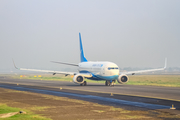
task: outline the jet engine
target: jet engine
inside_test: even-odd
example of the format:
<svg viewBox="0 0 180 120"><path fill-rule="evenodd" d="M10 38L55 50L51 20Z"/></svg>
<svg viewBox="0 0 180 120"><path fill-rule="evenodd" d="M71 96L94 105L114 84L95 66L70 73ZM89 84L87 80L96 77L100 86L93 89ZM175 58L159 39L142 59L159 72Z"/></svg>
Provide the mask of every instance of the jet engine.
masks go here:
<svg viewBox="0 0 180 120"><path fill-rule="evenodd" d="M117 80L119 83L123 84L127 82L128 82L129 79L127 75L123 74L121 76L120 74Z"/></svg>
<svg viewBox="0 0 180 120"><path fill-rule="evenodd" d="M73 82L79 84L85 83L84 82L84 77L78 74L73 77Z"/></svg>

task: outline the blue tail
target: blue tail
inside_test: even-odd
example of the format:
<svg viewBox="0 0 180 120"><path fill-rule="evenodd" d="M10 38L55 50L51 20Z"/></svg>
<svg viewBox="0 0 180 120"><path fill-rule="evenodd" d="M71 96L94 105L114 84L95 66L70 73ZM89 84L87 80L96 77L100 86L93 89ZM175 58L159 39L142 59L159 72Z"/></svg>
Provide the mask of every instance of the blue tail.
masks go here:
<svg viewBox="0 0 180 120"><path fill-rule="evenodd" d="M81 38L81 34L79 33L80 46L80 56L81 62L87 62L87 60L84 56L82 43Z"/></svg>

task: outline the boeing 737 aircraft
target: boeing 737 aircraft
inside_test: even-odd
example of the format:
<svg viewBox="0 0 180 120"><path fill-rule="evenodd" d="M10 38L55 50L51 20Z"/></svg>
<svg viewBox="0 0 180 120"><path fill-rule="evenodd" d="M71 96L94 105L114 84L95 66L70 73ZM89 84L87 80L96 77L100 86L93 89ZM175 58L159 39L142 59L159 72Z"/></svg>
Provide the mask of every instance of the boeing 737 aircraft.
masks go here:
<svg viewBox="0 0 180 120"><path fill-rule="evenodd" d="M116 80L120 83L122 84L128 82L129 79L127 75L134 75L135 73L139 73L157 71L164 70L166 67L167 60L165 60L165 64L164 68L153 69L136 71L124 72L120 72L119 68L115 63L111 62L104 62L106 61L98 62L100 61L96 62L89 61L85 58L84 54L83 49L81 38L81 34L79 33L80 51L80 58L81 62L78 64L73 64L69 63L59 62L51 61L55 63L70 65L79 67L78 68L78 71L80 72L65 72L61 71L43 70L31 69L21 68L17 68L14 63L14 65L16 69L30 71L42 72L51 73L54 75L57 74L64 74L65 76L70 75L74 75L73 80L73 82L81 85L82 86L86 86L88 82L84 81L84 77L85 78L98 81L101 80L101 81L105 81L105 85L108 86L112 85Z"/></svg>

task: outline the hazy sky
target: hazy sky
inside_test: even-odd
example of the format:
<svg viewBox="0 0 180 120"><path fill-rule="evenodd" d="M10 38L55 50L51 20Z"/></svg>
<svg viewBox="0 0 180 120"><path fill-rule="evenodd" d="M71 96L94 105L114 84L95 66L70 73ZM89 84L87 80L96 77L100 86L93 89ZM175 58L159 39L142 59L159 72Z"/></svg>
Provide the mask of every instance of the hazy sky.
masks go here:
<svg viewBox="0 0 180 120"><path fill-rule="evenodd" d="M49 62L52 60L55 61L60 61L74 63L79 63L80 59L79 52L79 32L81 32L85 56L90 61L111 61L115 63L120 67L150 67L154 68L164 66L164 60L166 56L168 59L168 67L180 67L180 0L53 0L0 0L0 53L1 57L0 62L0 69L13 69L12 59L13 57L18 67L35 68L48 69L55 68L59 69L63 66Z"/></svg>

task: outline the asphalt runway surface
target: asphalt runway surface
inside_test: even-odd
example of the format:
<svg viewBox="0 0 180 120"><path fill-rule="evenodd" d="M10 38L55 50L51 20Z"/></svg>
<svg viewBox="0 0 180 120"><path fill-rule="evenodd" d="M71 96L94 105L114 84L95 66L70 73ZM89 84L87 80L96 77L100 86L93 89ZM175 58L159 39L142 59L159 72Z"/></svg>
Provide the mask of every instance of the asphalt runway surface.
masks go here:
<svg viewBox="0 0 180 120"><path fill-rule="evenodd" d="M109 86L105 86L104 84L98 83L90 83L89 82L87 86L81 86L72 82L64 81L54 81L38 80L18 79L14 79L6 77L0 77L0 87L2 87L12 89L16 89L20 90L36 92L40 93L49 94L60 96L71 96L71 98L87 100L99 103L100 102L104 102L104 104L115 105L113 106L122 105L127 105L135 107L145 108L150 109L168 109L170 108L173 103L179 113L180 107L180 88L170 87L147 86L121 85L117 84L113 87Z"/></svg>

